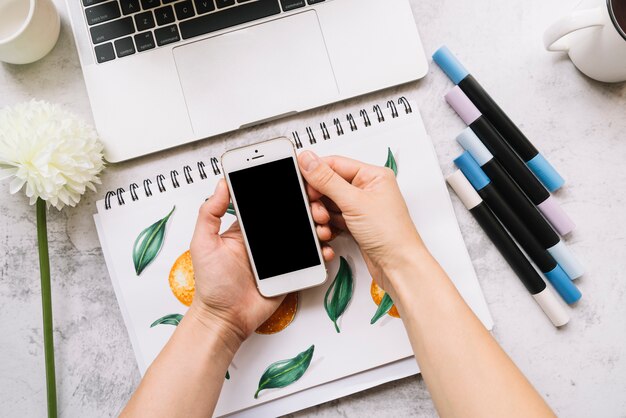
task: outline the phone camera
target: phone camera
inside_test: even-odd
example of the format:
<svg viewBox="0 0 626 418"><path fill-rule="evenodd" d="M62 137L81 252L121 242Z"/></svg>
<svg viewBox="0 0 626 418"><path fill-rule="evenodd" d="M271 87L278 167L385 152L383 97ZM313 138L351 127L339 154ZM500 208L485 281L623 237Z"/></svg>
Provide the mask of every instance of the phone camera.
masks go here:
<svg viewBox="0 0 626 418"><path fill-rule="evenodd" d="M258 150L255 150L255 153L258 153Z"/></svg>

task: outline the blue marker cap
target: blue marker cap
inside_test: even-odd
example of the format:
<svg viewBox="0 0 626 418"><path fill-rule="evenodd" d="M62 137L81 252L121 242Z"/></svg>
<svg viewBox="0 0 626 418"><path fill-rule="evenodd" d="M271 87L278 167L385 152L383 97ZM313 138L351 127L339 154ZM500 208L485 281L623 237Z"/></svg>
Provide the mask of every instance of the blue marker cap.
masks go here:
<svg viewBox="0 0 626 418"><path fill-rule="evenodd" d="M467 151L466 151L454 160L455 165L459 168L477 191L481 190L491 182L489 178L480 167L478 164Z"/></svg>
<svg viewBox="0 0 626 418"><path fill-rule="evenodd" d="M451 51L444 45L437 50L433 55L432 58L451 80L455 84L457 84L470 74Z"/></svg>
<svg viewBox="0 0 626 418"><path fill-rule="evenodd" d="M467 127L456 138L457 142L462 146L464 150L468 151L475 160L481 167L494 158L490 151L485 146L480 140L471 128Z"/></svg>
<svg viewBox="0 0 626 418"><path fill-rule="evenodd" d="M551 271L544 273L548 280L567 304L572 304L579 300L582 295L578 288L573 283L570 278L561 267L559 264Z"/></svg>
<svg viewBox="0 0 626 418"><path fill-rule="evenodd" d="M557 190L563 185L565 181L549 162L540 154L538 154L530 160L526 162L527 165L530 169L551 193Z"/></svg>

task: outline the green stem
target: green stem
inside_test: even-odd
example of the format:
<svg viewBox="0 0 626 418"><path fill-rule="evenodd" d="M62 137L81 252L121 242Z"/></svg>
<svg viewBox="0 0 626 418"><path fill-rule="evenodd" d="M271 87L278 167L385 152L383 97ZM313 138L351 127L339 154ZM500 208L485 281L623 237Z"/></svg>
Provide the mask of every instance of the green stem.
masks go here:
<svg viewBox="0 0 626 418"><path fill-rule="evenodd" d="M55 371L54 356L53 329L50 272L50 267L48 249L46 213L46 203L42 199L38 199L36 204L37 220L37 231L41 281L43 324L45 363L48 413L48 418L57 418Z"/></svg>

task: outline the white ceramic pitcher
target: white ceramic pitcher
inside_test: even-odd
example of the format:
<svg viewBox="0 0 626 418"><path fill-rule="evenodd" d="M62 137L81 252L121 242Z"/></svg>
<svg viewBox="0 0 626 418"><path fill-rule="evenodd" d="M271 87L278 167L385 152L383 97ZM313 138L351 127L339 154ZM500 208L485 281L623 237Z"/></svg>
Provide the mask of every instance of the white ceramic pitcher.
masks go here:
<svg viewBox="0 0 626 418"><path fill-rule="evenodd" d="M54 4L51 0L0 0L0 61L15 64L24 64L33 62L45 56L54 46L58 38L60 29L60 18Z"/></svg>
<svg viewBox="0 0 626 418"><path fill-rule="evenodd" d="M597 7L589 9L574 11L558 20L549 27L544 34L543 40L546 48L550 51L558 51L567 52L574 65L584 74L599 81L608 82L615 82L626 81L626 0L597 0Z"/></svg>

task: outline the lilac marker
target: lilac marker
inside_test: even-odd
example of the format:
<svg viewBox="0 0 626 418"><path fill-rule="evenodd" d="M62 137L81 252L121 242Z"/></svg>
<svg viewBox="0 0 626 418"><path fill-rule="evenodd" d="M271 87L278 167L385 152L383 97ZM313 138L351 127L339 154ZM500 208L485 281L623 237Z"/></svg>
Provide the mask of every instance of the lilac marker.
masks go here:
<svg viewBox="0 0 626 418"><path fill-rule="evenodd" d="M575 227L574 223L558 204L548 191L504 140L498 132L469 99L457 85L445 95L445 99L463 120L474 132L487 148L500 163L508 173L561 236L565 235L571 232Z"/></svg>

